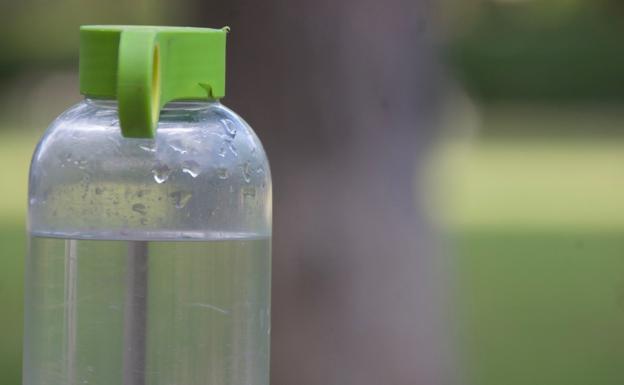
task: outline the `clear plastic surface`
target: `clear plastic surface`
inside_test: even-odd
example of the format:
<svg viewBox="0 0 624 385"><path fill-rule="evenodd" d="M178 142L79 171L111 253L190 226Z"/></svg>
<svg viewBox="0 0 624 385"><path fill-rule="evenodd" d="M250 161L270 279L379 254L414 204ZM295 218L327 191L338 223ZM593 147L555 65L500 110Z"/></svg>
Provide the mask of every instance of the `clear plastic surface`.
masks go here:
<svg viewBox="0 0 624 385"><path fill-rule="evenodd" d="M243 120L220 103L194 102L169 104L162 112L155 139L130 139L122 137L118 123L116 102L86 100L65 112L50 126L39 144L32 161L29 186L29 228L32 233L77 238L150 239L207 239L219 233L268 235L270 231L271 199L270 171L264 151L257 137Z"/></svg>
<svg viewBox="0 0 624 385"><path fill-rule="evenodd" d="M270 302L271 179L267 159L258 138L243 120L218 102L172 103L163 110L155 139L129 139L121 137L115 102L85 100L62 114L45 133L33 156L29 186L29 218L30 248L26 266L26 307L24 366L24 385L122 384L131 385L268 384Z"/></svg>

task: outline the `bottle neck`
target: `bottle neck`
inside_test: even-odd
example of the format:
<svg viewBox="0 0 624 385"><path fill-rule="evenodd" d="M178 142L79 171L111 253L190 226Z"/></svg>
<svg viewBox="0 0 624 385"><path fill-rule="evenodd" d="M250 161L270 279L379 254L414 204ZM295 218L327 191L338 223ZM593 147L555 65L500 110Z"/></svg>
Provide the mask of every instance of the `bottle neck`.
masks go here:
<svg viewBox="0 0 624 385"><path fill-rule="evenodd" d="M167 103L160 111L198 110L203 109L216 105L220 105L220 100L216 99L213 100L207 99L205 100L187 100L175 101ZM110 99L89 97L85 97L85 102L99 108L118 109L118 103L116 99Z"/></svg>

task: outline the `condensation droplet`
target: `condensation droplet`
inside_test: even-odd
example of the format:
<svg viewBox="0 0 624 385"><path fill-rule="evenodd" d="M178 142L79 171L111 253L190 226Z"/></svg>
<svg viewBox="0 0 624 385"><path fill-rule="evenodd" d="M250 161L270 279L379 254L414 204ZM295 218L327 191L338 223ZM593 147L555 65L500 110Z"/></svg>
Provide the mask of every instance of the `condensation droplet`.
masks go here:
<svg viewBox="0 0 624 385"><path fill-rule="evenodd" d="M242 170L243 177L245 181L245 182L249 183L251 180L251 176L250 163L251 162L247 161L241 166Z"/></svg>
<svg viewBox="0 0 624 385"><path fill-rule="evenodd" d="M174 192L169 195L172 200L175 207L179 209L184 208L190 199L191 199L192 195L190 192L184 191L178 191Z"/></svg>
<svg viewBox="0 0 624 385"><path fill-rule="evenodd" d="M58 158L61 164L61 165L59 166L64 167L67 165L72 163L72 154L70 153L66 153L64 154L59 156Z"/></svg>
<svg viewBox="0 0 624 385"><path fill-rule="evenodd" d="M151 152L152 153L156 152L156 148L151 145L139 145L139 148L147 152Z"/></svg>
<svg viewBox="0 0 624 385"><path fill-rule="evenodd" d="M221 119L222 124L225 129L226 134L231 138L233 139L236 135L237 131L237 129L234 123L229 119Z"/></svg>
<svg viewBox="0 0 624 385"><path fill-rule="evenodd" d="M102 187L96 187L95 190L95 194L97 195L101 195L104 190Z"/></svg>
<svg viewBox="0 0 624 385"><path fill-rule="evenodd" d="M225 147L222 146L219 151L218 154L219 156L224 157L226 156L226 151Z"/></svg>
<svg viewBox="0 0 624 385"><path fill-rule="evenodd" d="M132 210L142 215L144 215L147 213L146 208L146 206L140 203L139 203L132 205Z"/></svg>
<svg viewBox="0 0 624 385"><path fill-rule="evenodd" d="M88 162L85 158L81 157L81 158L73 161L74 165L75 165L80 169L84 169L87 167L88 163Z"/></svg>
<svg viewBox="0 0 624 385"><path fill-rule="evenodd" d="M169 143L169 147L175 151L181 154L186 154L188 151L183 148L182 147L180 143L176 143L176 144L171 143L170 145Z"/></svg>
<svg viewBox="0 0 624 385"><path fill-rule="evenodd" d="M253 187L243 187L242 190L243 197L248 197L252 198L256 196L256 189Z"/></svg>
<svg viewBox="0 0 624 385"><path fill-rule="evenodd" d="M194 178L198 176L201 172L200 165L195 161L191 160L187 160L187 161L182 162L182 171L187 174Z"/></svg>
<svg viewBox="0 0 624 385"><path fill-rule="evenodd" d="M229 175L227 168L223 167L219 167L221 168L217 168L217 175L219 179L224 179L222 180L228 179Z"/></svg>
<svg viewBox="0 0 624 385"><path fill-rule="evenodd" d="M164 164L158 163L152 170L153 175L156 182L160 184L164 183L169 177L172 171L166 164Z"/></svg>

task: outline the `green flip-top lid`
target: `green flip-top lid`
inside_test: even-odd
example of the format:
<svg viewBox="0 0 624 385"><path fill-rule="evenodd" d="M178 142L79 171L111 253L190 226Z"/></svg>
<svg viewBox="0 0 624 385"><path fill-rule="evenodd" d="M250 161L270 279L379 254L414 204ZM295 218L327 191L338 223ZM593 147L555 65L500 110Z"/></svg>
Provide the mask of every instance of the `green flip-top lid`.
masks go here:
<svg viewBox="0 0 624 385"><path fill-rule="evenodd" d="M225 54L227 27L218 29L179 27L131 26L82 26L80 30L80 59L79 63L80 93L89 97L117 99L121 129L124 137L149 138L154 136L161 108L167 103L174 100L203 99L219 99L225 95Z"/></svg>

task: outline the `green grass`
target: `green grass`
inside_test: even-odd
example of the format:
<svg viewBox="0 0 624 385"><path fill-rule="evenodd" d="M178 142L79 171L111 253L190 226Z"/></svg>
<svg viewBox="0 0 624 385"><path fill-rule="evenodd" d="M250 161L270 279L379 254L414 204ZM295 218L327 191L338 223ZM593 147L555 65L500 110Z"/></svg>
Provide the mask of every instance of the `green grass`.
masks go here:
<svg viewBox="0 0 624 385"><path fill-rule="evenodd" d="M25 217L27 194L28 167L31 155L37 140L36 135L31 133L25 134L20 132L9 131L1 133L0 142L0 173L3 185L0 191L0 303L2 307L0 314L0 362L1 384L16 385L21 383L21 365L23 310L23 263L27 245L25 225Z"/></svg>
<svg viewBox="0 0 624 385"><path fill-rule="evenodd" d="M476 125L481 131L471 137L444 142L433 157L432 175L436 181L430 204L435 217L450 234L456 291L454 301L463 373L471 385L619 385L624 379L624 188L624 138L620 133L624 118L618 111L599 108L500 108L481 110Z"/></svg>
<svg viewBox="0 0 624 385"><path fill-rule="evenodd" d="M503 230L499 231L465 231L454 239L459 254L456 258L458 296L456 300L461 339L460 343L465 372L472 384L483 385L577 385L621 385L624 376L624 238L621 232L522 231Z"/></svg>
<svg viewBox="0 0 624 385"><path fill-rule="evenodd" d="M565 229L588 230L624 228L624 172L624 140L619 138L589 138L567 139L555 141L539 137L535 138L500 138L451 143L442 150L441 161L445 163L443 172L447 175L444 184L436 196L438 200L435 204L453 227L472 229L477 228L488 229L504 227L557 230Z"/></svg>
<svg viewBox="0 0 624 385"><path fill-rule="evenodd" d="M8 224L0 222L0 243L2 251L0 255L1 260L0 265L0 303L2 307L0 314L0 371L2 378L1 384L16 385L21 383L21 364L23 309L23 258L26 252L26 240L24 224L17 222Z"/></svg>

